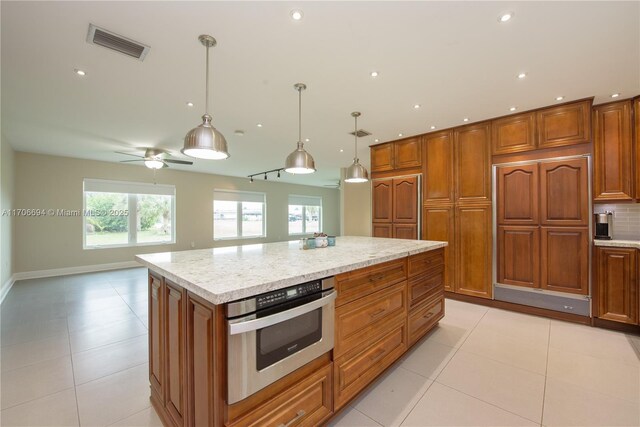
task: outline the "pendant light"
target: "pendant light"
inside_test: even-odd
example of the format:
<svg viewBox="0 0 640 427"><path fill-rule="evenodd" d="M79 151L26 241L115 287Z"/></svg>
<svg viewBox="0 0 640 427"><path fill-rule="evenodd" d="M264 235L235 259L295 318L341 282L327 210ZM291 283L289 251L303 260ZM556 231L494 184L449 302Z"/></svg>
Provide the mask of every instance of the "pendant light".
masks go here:
<svg viewBox="0 0 640 427"><path fill-rule="evenodd" d="M362 166L359 162L357 151L357 141L358 135L357 120L361 113L359 112L352 112L351 115L355 120L355 127L354 131L355 139L355 153L354 157L353 162L347 169L345 177L345 182L353 183L368 182L368 173L365 167Z"/></svg>
<svg viewBox="0 0 640 427"><path fill-rule="evenodd" d="M229 157L227 149L227 143L224 136L216 129L211 124L212 117L209 113L209 48L216 46L217 42L211 35L200 35L198 39L202 45L206 46L206 60L205 113L202 117L203 123L189 131L184 138L184 146L181 152L186 155L191 157L205 159L225 159Z"/></svg>
<svg viewBox="0 0 640 427"><path fill-rule="evenodd" d="M316 171L315 164L313 157L304 149L301 134L301 92L306 89L306 85L302 83L298 83L293 86L299 92L299 136L296 150L294 151L287 157L284 170L289 173L296 174L308 174Z"/></svg>

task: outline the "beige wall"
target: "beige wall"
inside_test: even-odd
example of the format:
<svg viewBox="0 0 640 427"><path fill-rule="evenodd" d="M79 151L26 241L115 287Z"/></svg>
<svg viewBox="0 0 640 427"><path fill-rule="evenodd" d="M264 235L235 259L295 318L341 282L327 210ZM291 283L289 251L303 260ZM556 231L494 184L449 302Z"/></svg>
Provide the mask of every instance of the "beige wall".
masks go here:
<svg viewBox="0 0 640 427"><path fill-rule="evenodd" d="M361 183L345 183L343 178L341 191L342 229L344 235L361 236L371 236L371 182Z"/></svg>
<svg viewBox="0 0 640 427"><path fill-rule="evenodd" d="M188 250L192 241L196 248L288 240L288 194L321 196L323 200L323 228L326 233L335 235L340 233L340 195L339 190L281 183L271 181L250 183L248 179L163 169L157 172L156 183L176 185L176 244L106 249L83 249L82 217L60 217L16 218L15 223L15 243L14 247L15 271L22 272L132 261L135 254L156 252ZM145 167L18 152L16 156L15 195L14 206L22 208L61 209L82 209L82 199L83 178L94 178L141 182L153 182L153 172ZM265 192L267 199L267 238L222 242L213 240L213 188Z"/></svg>
<svg viewBox="0 0 640 427"><path fill-rule="evenodd" d="M14 151L9 143L2 139L0 142L0 182L1 191L0 200L0 212L14 207L14 170L15 155ZM8 282L13 273L12 241L13 235L13 217L2 215L0 218L0 289Z"/></svg>

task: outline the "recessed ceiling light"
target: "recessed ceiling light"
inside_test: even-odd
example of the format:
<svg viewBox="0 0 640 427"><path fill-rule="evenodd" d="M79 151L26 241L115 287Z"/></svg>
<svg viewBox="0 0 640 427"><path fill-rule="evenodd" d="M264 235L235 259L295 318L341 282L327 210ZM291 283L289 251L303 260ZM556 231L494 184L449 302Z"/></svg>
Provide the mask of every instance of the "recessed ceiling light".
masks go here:
<svg viewBox="0 0 640 427"><path fill-rule="evenodd" d="M564 99L564 96L558 96L554 99L557 101L560 101Z"/></svg>
<svg viewBox="0 0 640 427"><path fill-rule="evenodd" d="M436 129L436 126L435 125L431 125L430 128L432 130Z"/></svg>
<svg viewBox="0 0 640 427"><path fill-rule="evenodd" d="M187 102L186 104L188 107L192 107L195 105L191 102Z"/></svg>
<svg viewBox="0 0 640 427"><path fill-rule="evenodd" d="M370 74L370 76L375 78L376 77L379 75L377 71L372 71Z"/></svg>
<svg viewBox="0 0 640 427"><path fill-rule="evenodd" d="M514 106L513 106L509 108L509 111L516 111L517 108Z"/></svg>
<svg viewBox="0 0 640 427"><path fill-rule="evenodd" d="M413 108L416 109L418 109L422 106L419 104L414 104Z"/></svg>
<svg viewBox="0 0 640 427"><path fill-rule="evenodd" d="M84 76L86 75L86 72L80 69L74 69L74 71L77 75Z"/></svg>
<svg viewBox="0 0 640 427"><path fill-rule="evenodd" d="M374 142L377 142L375 143L379 142L379 139L375 138L377 139L374 139Z"/></svg>
<svg viewBox="0 0 640 427"><path fill-rule="evenodd" d="M403 136L403 133L399 133L398 136L401 137Z"/></svg>
<svg viewBox="0 0 640 427"><path fill-rule="evenodd" d="M242 130L235 130L234 133L235 135L240 136L244 136L244 131Z"/></svg>
<svg viewBox="0 0 640 427"><path fill-rule="evenodd" d="M519 78L517 79L524 79L527 75L526 73L522 72L520 73L519 73L517 77Z"/></svg>
<svg viewBox="0 0 640 427"><path fill-rule="evenodd" d="M303 15L302 11L298 10L294 10L292 11L291 12L291 16L293 20L298 21L302 19Z"/></svg>
<svg viewBox="0 0 640 427"><path fill-rule="evenodd" d="M309 138L305 138L305 142L309 142L311 140Z"/></svg>
<svg viewBox="0 0 640 427"><path fill-rule="evenodd" d="M339 150L341 153L345 151L342 149Z"/></svg>
<svg viewBox="0 0 640 427"><path fill-rule="evenodd" d="M260 128L264 126L260 123L256 123L258 124L256 126Z"/></svg>
<svg viewBox="0 0 640 427"><path fill-rule="evenodd" d="M616 98L620 96L620 93L613 93L611 96L611 98Z"/></svg>
<svg viewBox="0 0 640 427"><path fill-rule="evenodd" d="M463 122L468 122L469 120L469 118L465 118L467 117L463 118Z"/></svg>
<svg viewBox="0 0 640 427"><path fill-rule="evenodd" d="M513 12L506 12L499 15L498 20L499 22L503 23L508 21L513 18L513 16L516 14Z"/></svg>

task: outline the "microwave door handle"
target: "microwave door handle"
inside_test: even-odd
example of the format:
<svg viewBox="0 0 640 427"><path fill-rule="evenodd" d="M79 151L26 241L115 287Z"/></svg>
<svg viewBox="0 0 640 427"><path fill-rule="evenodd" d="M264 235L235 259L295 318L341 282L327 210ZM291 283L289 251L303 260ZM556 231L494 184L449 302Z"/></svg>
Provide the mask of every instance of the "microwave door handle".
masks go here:
<svg viewBox="0 0 640 427"><path fill-rule="evenodd" d="M336 298L337 293L332 290L329 294L311 302L294 308L265 317L246 321L239 321L235 323L229 322L229 334L232 335L240 334L260 329L289 320L310 312L316 309L333 302Z"/></svg>

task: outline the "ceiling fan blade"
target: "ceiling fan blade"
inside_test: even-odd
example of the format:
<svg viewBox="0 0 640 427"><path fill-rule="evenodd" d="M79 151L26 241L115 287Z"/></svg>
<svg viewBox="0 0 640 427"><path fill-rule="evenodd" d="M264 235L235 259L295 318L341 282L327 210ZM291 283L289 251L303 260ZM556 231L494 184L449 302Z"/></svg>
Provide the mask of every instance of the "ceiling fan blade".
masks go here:
<svg viewBox="0 0 640 427"><path fill-rule="evenodd" d="M180 160L172 159L163 159L164 162L169 163L180 164L191 165L194 163L191 161Z"/></svg>
<svg viewBox="0 0 640 427"><path fill-rule="evenodd" d="M143 162L145 161L143 157L142 159L138 160L129 160L119 161L122 162Z"/></svg>
<svg viewBox="0 0 640 427"><path fill-rule="evenodd" d="M163 160L163 164L162 168L167 168L170 166L164 161Z"/></svg>
<svg viewBox="0 0 640 427"><path fill-rule="evenodd" d="M145 158L142 156L137 155L129 153L124 152L120 152L116 151L115 153L120 154L122 154L130 156L137 157L143 159Z"/></svg>

